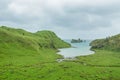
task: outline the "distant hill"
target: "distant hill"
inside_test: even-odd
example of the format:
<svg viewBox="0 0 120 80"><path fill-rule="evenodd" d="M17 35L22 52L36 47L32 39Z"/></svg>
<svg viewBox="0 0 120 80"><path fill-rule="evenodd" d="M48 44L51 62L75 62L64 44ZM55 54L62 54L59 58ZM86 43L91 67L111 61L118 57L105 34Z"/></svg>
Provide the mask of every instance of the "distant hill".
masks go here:
<svg viewBox="0 0 120 80"><path fill-rule="evenodd" d="M2 51L4 49L10 49L15 50L13 49L18 48L19 51L19 48L23 48L27 49L38 50L47 48L51 49L55 49L67 47L70 47L71 45L65 42L58 37L56 35L54 32L45 30L43 31L39 31L35 33L28 32L22 29L18 29L10 28L5 26L1 26L0 29L0 51Z"/></svg>
<svg viewBox="0 0 120 80"><path fill-rule="evenodd" d="M99 39L92 41L90 45L92 46L92 49L104 49L109 50L120 51L120 34L110 37L108 37L104 39Z"/></svg>

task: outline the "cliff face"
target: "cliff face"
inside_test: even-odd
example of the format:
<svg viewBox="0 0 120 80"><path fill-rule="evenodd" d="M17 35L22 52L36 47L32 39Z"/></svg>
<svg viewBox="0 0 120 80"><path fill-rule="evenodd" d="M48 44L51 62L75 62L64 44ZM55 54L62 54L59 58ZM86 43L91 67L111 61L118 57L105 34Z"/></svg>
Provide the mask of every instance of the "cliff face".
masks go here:
<svg viewBox="0 0 120 80"><path fill-rule="evenodd" d="M90 45L92 46L92 49L102 49L111 50L120 51L120 34L110 37L108 37L104 39L99 39L92 41Z"/></svg>
<svg viewBox="0 0 120 80"><path fill-rule="evenodd" d="M35 33L28 32L24 30L20 29L9 28L5 26L1 26L0 29L0 51L2 51L4 49L11 49L13 50L18 47L18 48L22 48L35 50L46 49L46 48L51 49L55 49L59 48L70 47L70 44L67 43L62 40L58 37L57 37L55 33L51 31L39 31Z"/></svg>

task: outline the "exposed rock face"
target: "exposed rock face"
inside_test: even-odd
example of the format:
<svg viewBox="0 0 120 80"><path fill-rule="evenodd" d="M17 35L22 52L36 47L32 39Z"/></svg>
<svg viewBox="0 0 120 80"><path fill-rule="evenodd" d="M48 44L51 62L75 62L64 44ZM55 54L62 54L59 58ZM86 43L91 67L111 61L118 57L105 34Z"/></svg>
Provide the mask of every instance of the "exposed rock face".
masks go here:
<svg viewBox="0 0 120 80"><path fill-rule="evenodd" d="M72 38L71 43L79 43L84 41L80 39L77 39L79 40L74 39L73 40Z"/></svg>

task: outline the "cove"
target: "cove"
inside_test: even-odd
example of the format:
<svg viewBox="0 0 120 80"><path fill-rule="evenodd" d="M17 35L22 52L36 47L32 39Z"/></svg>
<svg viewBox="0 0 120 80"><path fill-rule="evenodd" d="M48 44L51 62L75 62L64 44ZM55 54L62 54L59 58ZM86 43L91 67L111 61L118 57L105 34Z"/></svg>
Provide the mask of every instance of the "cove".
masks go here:
<svg viewBox="0 0 120 80"><path fill-rule="evenodd" d="M68 59L72 58L72 59L78 56L83 56L87 55L94 54L94 53L95 52L90 50L91 46L89 46L89 45L91 41L92 40L86 40L85 42L77 43L71 43L71 40L63 40L66 42L70 43L72 47L70 48L63 48L58 50L61 52L56 53L61 55L65 58L63 59Z"/></svg>

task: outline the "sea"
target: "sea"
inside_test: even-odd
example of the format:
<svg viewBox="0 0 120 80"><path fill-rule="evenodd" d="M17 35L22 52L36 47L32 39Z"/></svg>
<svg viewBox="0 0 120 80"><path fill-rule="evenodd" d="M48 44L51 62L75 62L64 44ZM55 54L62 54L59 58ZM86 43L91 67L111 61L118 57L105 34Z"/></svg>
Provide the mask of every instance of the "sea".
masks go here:
<svg viewBox="0 0 120 80"><path fill-rule="evenodd" d="M78 56L84 56L94 54L94 53L95 52L90 50L91 46L89 45L92 40L86 40L82 42L78 43L71 43L71 40L67 40L69 39L63 41L65 41L66 42L70 44L71 44L72 47L68 48L63 48L58 50L61 52L56 53L61 55L65 58L74 58Z"/></svg>

